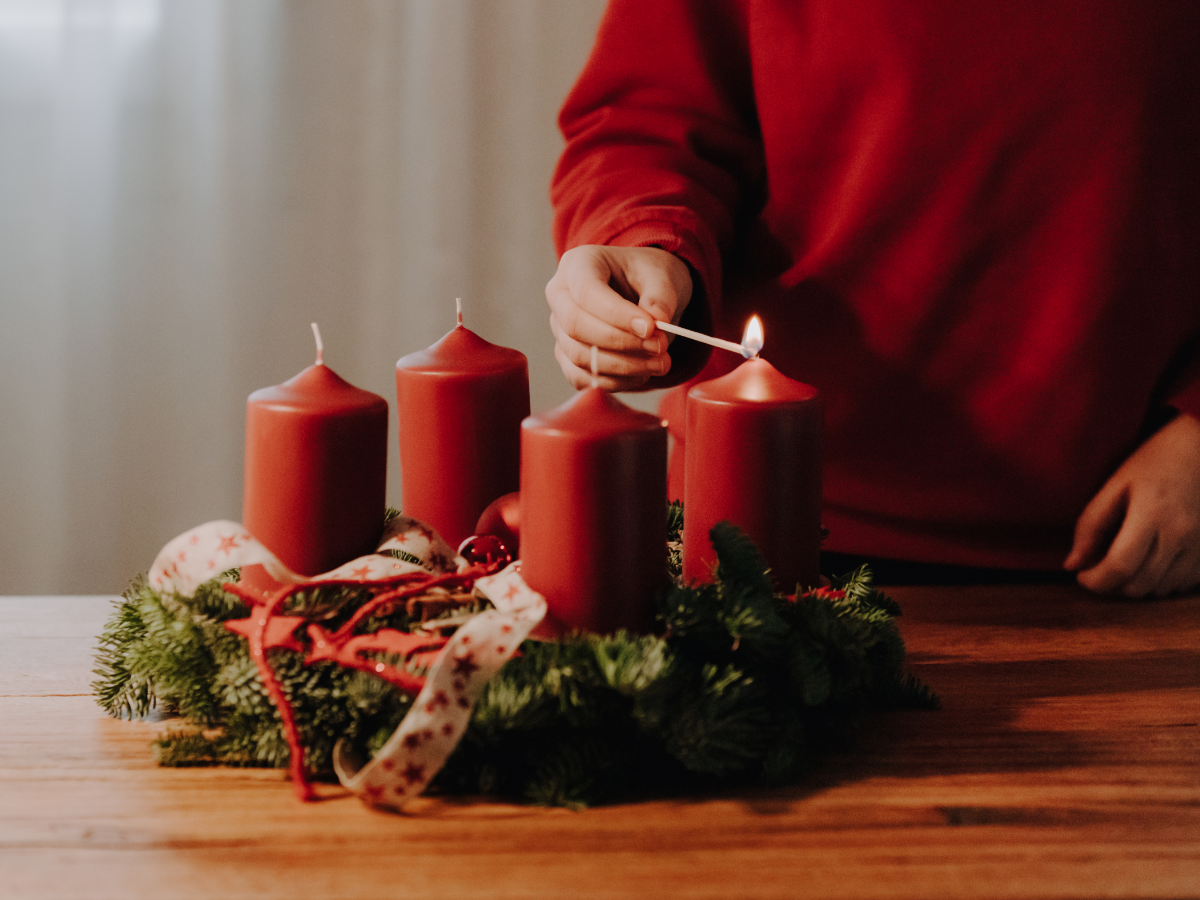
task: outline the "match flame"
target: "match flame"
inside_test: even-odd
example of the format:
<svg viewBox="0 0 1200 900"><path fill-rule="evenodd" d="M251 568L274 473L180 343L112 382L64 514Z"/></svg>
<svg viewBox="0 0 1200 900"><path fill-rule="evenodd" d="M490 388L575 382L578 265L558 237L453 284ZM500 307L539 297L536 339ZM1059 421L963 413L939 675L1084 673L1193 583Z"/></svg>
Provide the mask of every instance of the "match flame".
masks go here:
<svg viewBox="0 0 1200 900"><path fill-rule="evenodd" d="M758 316L754 314L747 324L741 344L743 356L748 359L757 358L764 344L764 335L762 323Z"/></svg>

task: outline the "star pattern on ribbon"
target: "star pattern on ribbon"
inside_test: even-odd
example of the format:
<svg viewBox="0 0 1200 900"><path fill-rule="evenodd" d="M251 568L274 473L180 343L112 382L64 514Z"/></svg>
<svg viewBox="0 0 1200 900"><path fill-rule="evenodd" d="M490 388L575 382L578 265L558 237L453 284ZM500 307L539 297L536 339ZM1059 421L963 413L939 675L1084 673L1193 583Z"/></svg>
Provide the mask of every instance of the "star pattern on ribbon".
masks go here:
<svg viewBox="0 0 1200 900"><path fill-rule="evenodd" d="M233 582L223 586L252 607L249 617L224 623L229 630L245 637L265 688L277 708L291 752L290 772L295 790L302 799L311 799L302 745L290 703L268 659L268 649L305 653L305 664L328 661L374 674L415 698L404 720L375 757L360 767L351 761L341 741L334 749L334 768L343 784L369 804L398 807L419 794L438 773L464 734L474 705L487 684L546 614L545 599L524 584L518 560L497 571L508 559L472 556L465 560L425 524L401 515L389 522L377 552L349 562L332 571L308 578L293 572L240 524L224 520L207 523L172 540L159 553L147 577L157 589L191 596L218 566L222 570L259 563L280 585L265 596ZM469 591L472 587L495 607L470 617L449 636L382 629L373 633L355 633L365 620L431 590ZM374 595L333 633L301 616L280 614L289 598L309 586L368 588Z"/></svg>
<svg viewBox="0 0 1200 900"><path fill-rule="evenodd" d="M428 674L424 686L404 720L372 760L358 769L341 743L335 747L334 764L340 782L370 804L398 807L421 792L450 756L465 731L474 705L490 680L512 656L521 642L546 614L545 599L527 586L520 575L520 562L515 562L499 573L477 579L474 586L496 606L471 618L449 638Z"/></svg>
<svg viewBox="0 0 1200 900"><path fill-rule="evenodd" d="M409 517L397 516L388 522L376 552L348 562L331 571L308 578L291 570L239 523L223 520L209 522L182 534L163 547L149 569L149 583L158 590L172 591L191 597L200 584L210 579L214 571L259 564L280 584L299 584L337 582L364 584L382 581L409 574L454 572L465 567L467 562L426 525ZM403 549L403 559L397 559L388 552Z"/></svg>

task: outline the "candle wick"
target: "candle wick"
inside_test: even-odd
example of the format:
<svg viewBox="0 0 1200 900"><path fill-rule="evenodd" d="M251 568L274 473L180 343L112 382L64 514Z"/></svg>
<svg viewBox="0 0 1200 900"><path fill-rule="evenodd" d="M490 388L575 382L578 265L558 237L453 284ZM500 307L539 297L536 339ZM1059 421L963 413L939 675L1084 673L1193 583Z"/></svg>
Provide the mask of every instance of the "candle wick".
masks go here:
<svg viewBox="0 0 1200 900"><path fill-rule="evenodd" d="M462 302L461 298L456 298L456 304L457 324L458 328L463 326L463 319Z"/></svg>
<svg viewBox="0 0 1200 900"><path fill-rule="evenodd" d="M591 387L594 389L599 387L598 368L598 347L592 344L590 355Z"/></svg>
<svg viewBox="0 0 1200 900"><path fill-rule="evenodd" d="M742 354L747 359L757 359L764 343L761 321L757 315L751 317L743 333Z"/></svg>
<svg viewBox="0 0 1200 900"><path fill-rule="evenodd" d="M316 365L323 365L323 344L319 328L317 323L313 322L311 326L314 336L316 344Z"/></svg>

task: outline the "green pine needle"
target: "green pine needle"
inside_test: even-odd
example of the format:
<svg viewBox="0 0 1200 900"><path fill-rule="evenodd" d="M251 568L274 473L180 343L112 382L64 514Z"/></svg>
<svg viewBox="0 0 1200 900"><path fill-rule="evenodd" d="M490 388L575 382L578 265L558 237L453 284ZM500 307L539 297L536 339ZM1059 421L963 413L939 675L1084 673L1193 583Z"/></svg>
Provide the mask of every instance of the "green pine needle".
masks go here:
<svg viewBox="0 0 1200 900"><path fill-rule="evenodd" d="M710 535L719 560L713 585L679 585L678 544L672 552L673 583L657 600L659 634L570 635L556 642L527 641L483 691L465 736L433 785L443 791L492 794L573 808L730 779L776 783L797 777L824 738L877 707L937 708L938 700L925 684L903 672L904 646L893 620L900 608L874 587L866 567L831 581L845 596L808 594L795 601L774 593L763 557L744 533L723 522ZM243 640L222 624L249 613L240 600L220 587L237 573L224 573L187 598L156 592L138 578L119 600L100 638L93 686L98 703L113 716L141 718L155 709L179 716L182 724L154 742L155 757L165 767L209 764L286 767L290 757L279 719ZM293 708L313 775L328 774L334 743L343 739L368 756L379 749L405 715L412 700L370 674L323 662L306 667L300 654L276 648L270 661ZM337 627L370 596L353 591L314 590L296 597L287 612L321 618L326 627ZM367 630L410 627L403 609L365 624ZM679 541L683 507L673 503L668 515L670 541Z"/></svg>

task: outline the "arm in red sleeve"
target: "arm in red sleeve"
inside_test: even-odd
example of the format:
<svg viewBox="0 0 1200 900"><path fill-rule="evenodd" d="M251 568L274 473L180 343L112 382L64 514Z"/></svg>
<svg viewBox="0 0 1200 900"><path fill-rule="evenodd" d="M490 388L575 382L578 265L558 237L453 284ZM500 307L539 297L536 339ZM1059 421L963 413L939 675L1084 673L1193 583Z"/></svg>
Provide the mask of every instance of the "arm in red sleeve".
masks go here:
<svg viewBox="0 0 1200 900"><path fill-rule="evenodd" d="M1173 381L1167 403L1181 412L1189 414L1195 418L1200 419L1200 349L1197 345L1200 340L1193 341L1190 356L1184 364L1179 376Z"/></svg>
<svg viewBox="0 0 1200 900"><path fill-rule="evenodd" d="M695 3L690 0L614 0L603 18L593 52L559 117L566 144L550 190L555 209L554 236L559 253L579 245L656 246L674 253L690 265L696 285L685 323L691 327L710 328L709 304L720 302L722 251L729 247L739 220L756 211L764 195L762 151L755 112L745 20L741 3ZM688 360L678 355L669 375L647 386L658 387L683 380L698 368L706 354L694 353Z"/></svg>

